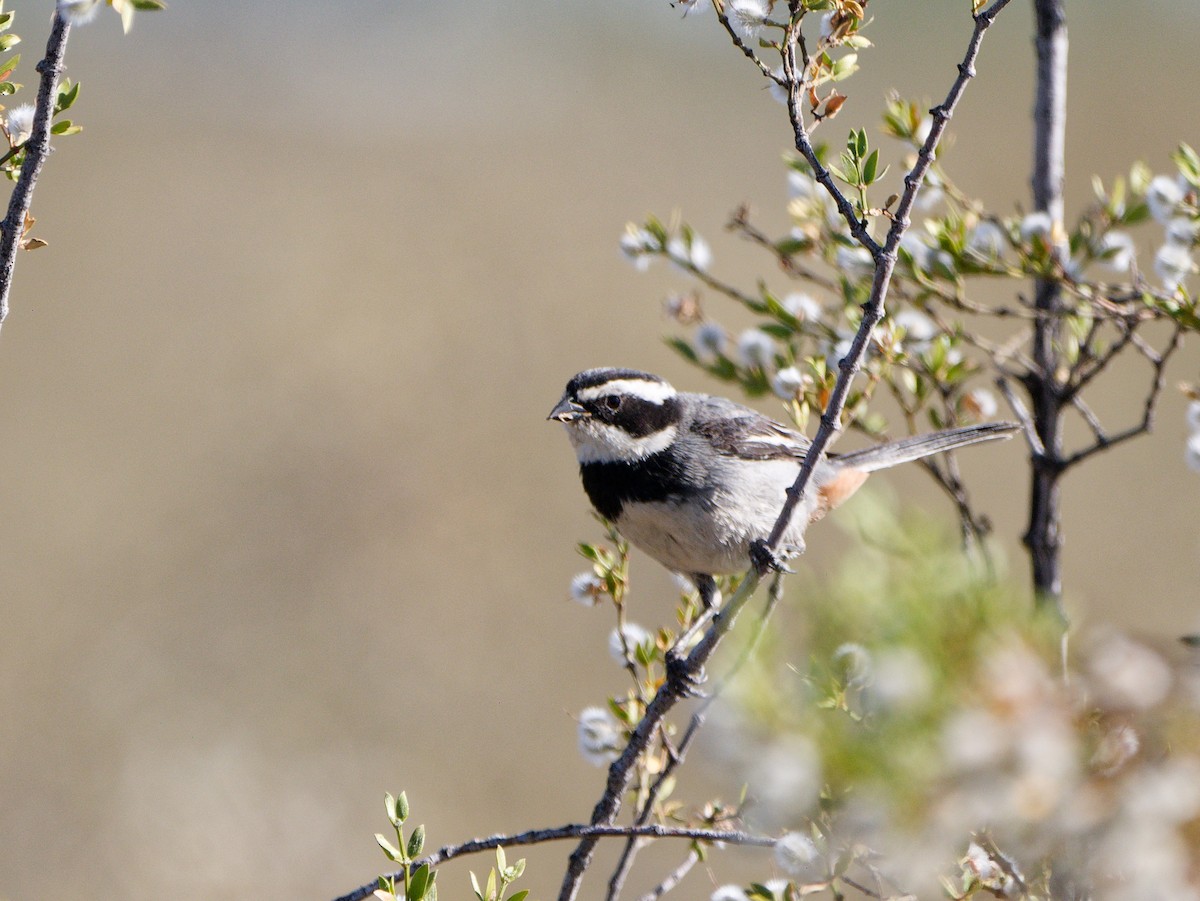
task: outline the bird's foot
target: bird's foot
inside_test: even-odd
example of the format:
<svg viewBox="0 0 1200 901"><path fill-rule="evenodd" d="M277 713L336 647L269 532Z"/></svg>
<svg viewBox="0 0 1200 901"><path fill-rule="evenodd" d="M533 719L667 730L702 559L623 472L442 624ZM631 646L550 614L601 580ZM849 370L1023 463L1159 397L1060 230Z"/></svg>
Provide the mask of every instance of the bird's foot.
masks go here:
<svg viewBox="0 0 1200 901"><path fill-rule="evenodd" d="M700 686L707 680L707 675L702 666L697 672L693 672L688 664L687 654L673 647L665 656L666 675L668 683L674 686L681 697L703 697L704 693L700 690Z"/></svg>
<svg viewBox="0 0 1200 901"><path fill-rule="evenodd" d="M750 556L752 564L761 578L770 572L790 573L795 572L785 564L786 556L793 556L804 549L791 546L785 549L785 555L777 552L770 548L766 541L762 539L757 539L750 545Z"/></svg>

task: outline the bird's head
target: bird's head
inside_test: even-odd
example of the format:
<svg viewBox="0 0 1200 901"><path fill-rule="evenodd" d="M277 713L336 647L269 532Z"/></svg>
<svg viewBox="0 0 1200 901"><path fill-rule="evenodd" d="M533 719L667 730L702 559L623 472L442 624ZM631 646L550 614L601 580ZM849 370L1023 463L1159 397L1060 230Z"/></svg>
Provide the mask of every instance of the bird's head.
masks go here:
<svg viewBox="0 0 1200 901"><path fill-rule="evenodd" d="M563 422L580 463L625 463L637 461L667 448L675 439L680 418L680 402L676 390L661 378L641 371L615 368L597 368L580 372L569 381L562 397L547 419Z"/></svg>

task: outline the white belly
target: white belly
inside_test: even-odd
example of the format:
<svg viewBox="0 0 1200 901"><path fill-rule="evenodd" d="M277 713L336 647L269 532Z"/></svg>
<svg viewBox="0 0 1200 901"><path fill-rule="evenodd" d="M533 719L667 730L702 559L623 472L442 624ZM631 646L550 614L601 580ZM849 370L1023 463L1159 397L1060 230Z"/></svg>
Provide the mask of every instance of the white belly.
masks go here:
<svg viewBox="0 0 1200 901"><path fill-rule="evenodd" d="M753 541L768 536L786 500L786 491L793 484L800 467L795 461L744 461L729 457L716 481L728 487L715 493L707 503L670 501L647 503L626 503L616 523L619 530L631 543L670 569L683 573L699 573L720 575L744 572L749 566L749 549ZM796 510L781 546L803 547L803 535L816 504L815 493L808 491L801 507Z"/></svg>

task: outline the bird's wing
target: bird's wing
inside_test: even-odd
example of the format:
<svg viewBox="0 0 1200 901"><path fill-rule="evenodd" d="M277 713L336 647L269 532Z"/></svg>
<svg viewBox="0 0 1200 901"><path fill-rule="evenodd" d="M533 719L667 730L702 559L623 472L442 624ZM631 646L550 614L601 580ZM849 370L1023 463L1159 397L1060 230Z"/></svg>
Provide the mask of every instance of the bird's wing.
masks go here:
<svg viewBox="0 0 1200 901"><path fill-rule="evenodd" d="M750 460L784 459L789 458L800 460L804 458L811 443L806 437L751 409L721 398L696 395L695 415L689 429L696 435L702 438L720 454Z"/></svg>

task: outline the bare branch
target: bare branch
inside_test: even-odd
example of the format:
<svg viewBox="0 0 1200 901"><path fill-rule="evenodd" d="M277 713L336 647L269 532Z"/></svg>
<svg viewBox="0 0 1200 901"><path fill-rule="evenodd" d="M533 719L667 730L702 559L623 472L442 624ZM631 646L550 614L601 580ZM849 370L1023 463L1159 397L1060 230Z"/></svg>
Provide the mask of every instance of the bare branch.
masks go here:
<svg viewBox="0 0 1200 901"><path fill-rule="evenodd" d="M652 890L641 897L640 901L657 901L674 889L700 860L699 855L693 850L677 868L670 873Z"/></svg>
<svg viewBox="0 0 1200 901"><path fill-rule="evenodd" d="M16 256L23 235L35 185L50 150L50 128L70 25L57 11L53 17L45 56L36 67L41 76L39 86L31 135L25 144L26 154L18 180L10 199L5 219L0 224L0 327L6 318Z"/></svg>
<svg viewBox="0 0 1200 901"><path fill-rule="evenodd" d="M586 836L598 839L602 837L648 836L658 838L681 838L694 841L717 842L747 846L773 847L777 840L769 836L736 830L720 830L657 826L627 826L583 824L571 824L510 834L498 834L453 845L446 845L429 855L413 861L412 868L428 865L431 869L458 857L503 847L507 848ZM337 901L360 901L370 896L377 886L377 882L372 882L334 900ZM394 874L398 880L403 874Z"/></svg>

